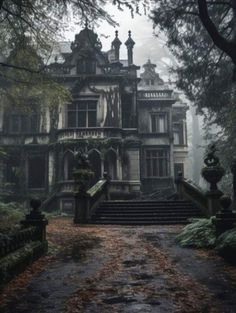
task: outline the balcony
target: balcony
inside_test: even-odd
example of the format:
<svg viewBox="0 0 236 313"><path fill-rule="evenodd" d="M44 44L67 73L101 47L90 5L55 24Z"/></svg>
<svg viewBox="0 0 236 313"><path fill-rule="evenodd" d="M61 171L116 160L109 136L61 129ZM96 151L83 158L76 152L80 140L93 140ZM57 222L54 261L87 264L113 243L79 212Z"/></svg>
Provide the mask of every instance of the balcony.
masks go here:
<svg viewBox="0 0 236 313"><path fill-rule="evenodd" d="M121 129L117 128L103 128L97 127L95 128L71 128L59 130L58 133L57 137L58 141L81 139L100 139L112 137L121 137Z"/></svg>
<svg viewBox="0 0 236 313"><path fill-rule="evenodd" d="M58 190L60 193L67 194L74 194L74 193L76 190L76 184L74 180L68 180L66 181L62 181L58 182L58 186L59 186Z"/></svg>
<svg viewBox="0 0 236 313"><path fill-rule="evenodd" d="M173 95L173 91L171 90L161 90L159 91L139 91L138 94L138 99L141 100L152 100L156 99L169 100L173 100L175 99Z"/></svg>

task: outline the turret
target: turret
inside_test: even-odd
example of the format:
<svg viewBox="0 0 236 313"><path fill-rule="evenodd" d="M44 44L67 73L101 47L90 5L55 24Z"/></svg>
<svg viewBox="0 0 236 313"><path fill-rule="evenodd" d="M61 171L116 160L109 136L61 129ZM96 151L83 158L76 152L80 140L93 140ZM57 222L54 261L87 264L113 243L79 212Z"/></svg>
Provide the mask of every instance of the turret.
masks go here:
<svg viewBox="0 0 236 313"><path fill-rule="evenodd" d="M131 31L129 31L128 34L128 38L126 42L125 43L126 47L127 45L128 60L128 64L129 66L133 64L133 48L135 44L135 43L131 37Z"/></svg>
<svg viewBox="0 0 236 313"><path fill-rule="evenodd" d="M122 43L119 39L118 36L118 31L115 31L115 38L112 42L112 49L114 49L115 55L115 61L119 61L120 53L120 47Z"/></svg>

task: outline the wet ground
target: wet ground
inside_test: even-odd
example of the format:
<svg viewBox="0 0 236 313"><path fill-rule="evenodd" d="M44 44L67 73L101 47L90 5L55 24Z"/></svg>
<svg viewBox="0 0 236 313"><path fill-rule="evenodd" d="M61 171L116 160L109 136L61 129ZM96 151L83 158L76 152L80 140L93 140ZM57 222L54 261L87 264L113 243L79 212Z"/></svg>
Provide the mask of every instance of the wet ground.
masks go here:
<svg viewBox="0 0 236 313"><path fill-rule="evenodd" d="M14 297L7 295L7 305L0 312L9 313L60 313L64 312L103 313L110 312L139 313L173 313L208 313L236 313L236 281L233 274L234 268L228 266L219 258L196 250L180 248L175 242L175 236L180 230L182 226L148 226L144 227L106 226L97 226L75 227L68 218L59 220L54 220L49 228L49 238L52 245L61 242L60 250L54 261L49 263L44 270L36 275L32 275L25 288L20 291L15 291Z"/></svg>

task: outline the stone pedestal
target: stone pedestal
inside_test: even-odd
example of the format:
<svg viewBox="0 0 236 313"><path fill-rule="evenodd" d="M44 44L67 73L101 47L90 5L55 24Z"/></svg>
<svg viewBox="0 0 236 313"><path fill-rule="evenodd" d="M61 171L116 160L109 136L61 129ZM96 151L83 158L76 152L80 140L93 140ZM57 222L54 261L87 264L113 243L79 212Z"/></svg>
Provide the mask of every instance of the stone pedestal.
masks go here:
<svg viewBox="0 0 236 313"><path fill-rule="evenodd" d="M88 202L89 200L87 195L86 194L76 193L75 196L75 210L74 223L79 224L84 224L88 222Z"/></svg>
<svg viewBox="0 0 236 313"><path fill-rule="evenodd" d="M229 196L222 196L220 199L220 203L222 208L221 211L216 214L215 224L216 228L216 231L218 236L224 232L232 228L236 225L236 214L235 212L234 214L230 208L232 202Z"/></svg>
<svg viewBox="0 0 236 313"><path fill-rule="evenodd" d="M34 226L38 228L40 232L39 240L42 241L46 241L46 226L48 223L48 221L38 208L41 206L41 201L37 199L33 199L30 201L30 205L32 209L29 214L26 215L25 220L21 221L21 225L22 223L23 227L27 227Z"/></svg>
<svg viewBox="0 0 236 313"><path fill-rule="evenodd" d="M220 197L224 194L219 190L215 190L211 191L207 191L205 194L207 198L208 207L208 211L207 214L209 217L215 215L217 212L221 210L221 206L219 201Z"/></svg>

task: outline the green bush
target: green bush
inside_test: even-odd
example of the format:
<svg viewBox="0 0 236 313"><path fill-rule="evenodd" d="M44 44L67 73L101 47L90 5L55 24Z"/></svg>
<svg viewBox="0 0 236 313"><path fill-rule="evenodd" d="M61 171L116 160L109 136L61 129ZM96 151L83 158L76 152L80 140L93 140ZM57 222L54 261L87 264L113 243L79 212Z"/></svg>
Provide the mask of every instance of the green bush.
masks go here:
<svg viewBox="0 0 236 313"><path fill-rule="evenodd" d="M221 235L218 238L216 242L216 250L220 256L221 256L228 261L232 263L236 264L236 228L234 228L230 230L225 232Z"/></svg>
<svg viewBox="0 0 236 313"><path fill-rule="evenodd" d="M216 232L214 224L211 217L211 219L202 219L194 220L191 224L187 225L177 237L177 241L179 242L181 246L186 247L207 248L211 248L215 246L216 238Z"/></svg>
<svg viewBox="0 0 236 313"><path fill-rule="evenodd" d="M16 202L6 203L0 202L0 232L5 233L13 232L15 230L20 226L18 226L19 221L23 219L26 213L21 204L15 203Z"/></svg>

